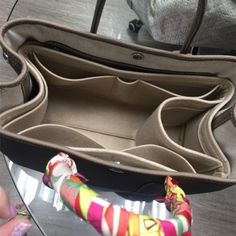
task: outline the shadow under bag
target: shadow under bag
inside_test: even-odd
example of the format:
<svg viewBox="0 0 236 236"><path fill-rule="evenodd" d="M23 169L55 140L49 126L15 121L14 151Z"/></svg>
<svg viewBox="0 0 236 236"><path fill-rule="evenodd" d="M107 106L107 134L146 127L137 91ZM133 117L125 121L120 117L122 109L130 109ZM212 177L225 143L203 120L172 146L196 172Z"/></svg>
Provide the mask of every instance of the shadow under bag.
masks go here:
<svg viewBox="0 0 236 236"><path fill-rule="evenodd" d="M1 83L1 99L8 102L1 105L0 116L0 150L16 163L42 172L51 157L62 151L68 154L76 162L79 172L87 177L90 184L111 189L118 192L132 192L149 195L155 195L161 191L165 177L170 176L177 180L187 193L194 193L219 190L236 183L236 138L235 115L236 56L192 55L182 54L125 43L88 33L83 33L45 21L29 19L18 19L5 24L1 30L0 41L6 58L17 73L17 77L8 82ZM11 96L13 89L21 91L21 100L15 100L15 96Z"/></svg>

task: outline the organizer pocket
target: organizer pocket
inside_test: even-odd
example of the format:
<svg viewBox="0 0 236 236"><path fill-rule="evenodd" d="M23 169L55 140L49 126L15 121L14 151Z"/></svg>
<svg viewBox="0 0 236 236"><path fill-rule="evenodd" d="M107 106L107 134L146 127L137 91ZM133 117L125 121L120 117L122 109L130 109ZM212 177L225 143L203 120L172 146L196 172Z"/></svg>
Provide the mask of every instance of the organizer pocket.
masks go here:
<svg viewBox="0 0 236 236"><path fill-rule="evenodd" d="M29 57L31 61L35 64L44 76L45 76L49 82L52 76L52 81L55 76L60 77L60 81L56 81L57 85L63 85L65 81L84 78L105 75L109 75L116 76L127 82L138 80L144 80L157 86L167 90L175 96L180 95L185 96L204 97L211 100L216 99L221 95L222 90L219 85L220 81L217 82L215 78L200 76L177 75L152 73L147 73L121 70L104 65L95 62L80 58L57 51L39 46L31 45L26 45L19 50L25 57Z"/></svg>
<svg viewBox="0 0 236 236"><path fill-rule="evenodd" d="M198 134L199 125L203 118L206 112L221 101L207 101L199 99L181 97L177 98L169 98L161 104L146 121L137 133L136 140L136 145L151 144L162 145L178 153L188 160L193 167L199 172L203 172L217 169L223 164L218 160L208 155L204 152L200 144Z"/></svg>
<svg viewBox="0 0 236 236"><path fill-rule="evenodd" d="M46 85L48 93L42 103L37 107L7 124L5 128L29 137L46 141L79 150L83 147L93 154L92 148L96 149L97 154L96 158L102 158L109 161L120 160L120 165L129 165L140 168L143 162L143 168L158 169L168 168L172 171L182 171L214 174L222 172L222 162L204 151L199 141L198 132L199 126L206 114L224 100L224 84L221 79L215 77L163 75L120 70L52 50L34 46L22 48L23 56L27 55L32 70L38 70ZM126 160L124 155L135 156L139 163L135 165L135 158L131 157ZM89 75L94 77L83 77Z"/></svg>
<svg viewBox="0 0 236 236"><path fill-rule="evenodd" d="M55 125L59 125L77 130L83 135L87 136L100 145L106 148L110 148L120 150L131 147L135 144L135 139L136 133L139 128L158 105L169 97L174 96L170 93L147 82L138 80L128 83L113 76L98 76L100 77L87 78L76 80L70 80L66 81L66 85L60 85L58 86L53 83L46 81L48 88L48 98L38 107L40 114L37 112L37 108L26 114L20 117L14 122L9 123L6 128L19 132L25 129L42 124ZM59 81L61 78L54 76L55 81ZM50 132L55 132L51 126ZM34 129L30 129L32 134ZM37 127L41 129L44 127Z"/></svg>
<svg viewBox="0 0 236 236"><path fill-rule="evenodd" d="M19 133L19 134L32 138L45 141L54 143L65 146L72 146L86 147L99 148L103 148L103 147L88 137L82 134L75 129L60 125L52 124L41 124L43 125L39 125L31 127L20 132Z"/></svg>
<svg viewBox="0 0 236 236"><path fill-rule="evenodd" d="M59 86L49 85L49 95L47 111L43 120L43 123L59 124L74 128L84 132L84 134L89 135L91 138L98 139L100 144L105 147L110 148L103 140L103 136L111 136L112 142L108 142L113 148L118 149L128 148L130 144L134 141L136 133L139 128L153 111L155 107L171 95L167 92L155 86L151 85L144 81L135 81L131 83L126 83L118 78L109 76L105 77L97 77L77 80L68 82L67 86ZM123 141L127 139L127 144ZM117 142L117 147L113 146Z"/></svg>
<svg viewBox="0 0 236 236"><path fill-rule="evenodd" d="M82 152L90 155L95 156L101 160L110 162L116 165L117 167L121 165L139 168L151 169L165 171L179 171L190 172L195 173L195 171L191 165L181 156L163 147L158 146L144 145L145 146L125 150L121 152L121 151L108 150L92 148L73 148L74 150ZM155 158L154 154L155 152Z"/></svg>
<svg viewBox="0 0 236 236"><path fill-rule="evenodd" d="M191 164L184 158L180 155L166 148L161 146L148 144L149 145L143 145L135 147L130 148L123 151L143 158L150 161L162 164L163 165L173 169L177 171L190 172L196 173L195 172L195 171Z"/></svg>

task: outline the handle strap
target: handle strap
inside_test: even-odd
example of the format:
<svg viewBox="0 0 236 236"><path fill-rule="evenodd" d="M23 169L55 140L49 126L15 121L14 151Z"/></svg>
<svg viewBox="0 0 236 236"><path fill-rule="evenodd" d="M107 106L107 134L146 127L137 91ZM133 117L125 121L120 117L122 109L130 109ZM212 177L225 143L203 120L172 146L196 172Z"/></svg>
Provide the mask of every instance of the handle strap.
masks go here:
<svg viewBox="0 0 236 236"><path fill-rule="evenodd" d="M106 0L97 0L96 6L95 9L93 18L92 23L90 30L91 33L97 33L97 31L100 21L103 10Z"/></svg>
<svg viewBox="0 0 236 236"><path fill-rule="evenodd" d="M48 186L54 189L59 195L63 203L80 217L89 222L101 235L112 236L142 236L146 235L167 236L190 236L191 232L192 216L190 204L183 191L170 176L166 178L164 185L166 192L165 200L166 208L172 212L174 218L167 220L156 219L146 215L138 214L128 211L120 206L114 205L102 198L95 192L85 184L85 178L77 172L76 166L73 160L65 153L60 153L50 160L46 168L46 172L43 178L43 182Z"/></svg>
<svg viewBox="0 0 236 236"><path fill-rule="evenodd" d="M207 5L207 0L199 0L198 2L198 6L197 10L193 23L185 40L182 47L181 46L180 53L182 54L186 54L188 51L194 38L198 31L202 23L205 13Z"/></svg>

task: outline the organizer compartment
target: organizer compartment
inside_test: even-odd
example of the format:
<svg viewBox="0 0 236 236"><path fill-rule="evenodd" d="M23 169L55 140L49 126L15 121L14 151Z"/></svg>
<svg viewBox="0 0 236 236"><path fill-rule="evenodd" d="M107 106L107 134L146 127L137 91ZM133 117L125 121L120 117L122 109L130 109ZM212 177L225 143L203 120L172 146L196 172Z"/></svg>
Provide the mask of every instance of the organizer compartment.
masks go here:
<svg viewBox="0 0 236 236"><path fill-rule="evenodd" d="M170 98L163 102L151 115L137 133L136 140L136 145L150 144L161 145L166 147L180 154L189 161L198 172L206 172L217 169L223 164L219 160L204 153L199 141L198 131L200 123L204 117L205 113L209 111L214 105L216 105L221 101L207 101L200 99L184 97L178 97L176 98Z"/></svg>
<svg viewBox="0 0 236 236"><path fill-rule="evenodd" d="M47 48L42 47L29 44L29 45L24 46L20 49L21 53L30 58L37 65L39 65L39 69L47 78L49 81L51 76L57 76L61 77L61 81L56 82L62 84L64 80L85 78L86 77L91 77L103 75L109 75L116 76L127 82L137 80L144 80L170 92L175 95L201 97L208 97L212 100L217 98L219 95L219 86L213 78L208 77L207 79L203 76L172 75L168 75L153 73L137 72L121 70L117 69L91 61L81 58L80 58Z"/></svg>
<svg viewBox="0 0 236 236"><path fill-rule="evenodd" d="M77 129L83 132L96 140L101 145L107 148L111 148L103 140L103 136L111 136L113 140L112 148L119 149L128 148L130 144L134 143L136 132L156 107L156 104L159 104L171 95L154 86L142 81L136 81L132 83L127 83L115 77L108 76L106 77L97 77L68 82L68 86L59 86L49 85L49 94L47 110L42 123L57 124L63 125ZM120 139L127 140L127 144L119 142ZM121 147L122 143L126 146ZM144 94L148 95L143 97Z"/></svg>
<svg viewBox="0 0 236 236"><path fill-rule="evenodd" d="M79 145L81 147L103 148L103 147L88 137L80 133L75 129L60 125L52 124L41 124L43 125L39 125L31 127L20 132L19 133L19 134L32 138L34 138L45 141L50 142L56 143L60 145L67 146L71 146L71 147Z"/></svg>
<svg viewBox="0 0 236 236"><path fill-rule="evenodd" d="M136 155L134 150L132 155L132 150L122 151L124 152L106 149L104 150L93 148L73 148L74 150L82 152L89 155L95 156L100 159L106 161L113 163L117 167L121 165L125 166L129 166L137 168L142 168L154 170L165 171L184 171L188 172L195 173L195 171L191 165L183 158L179 155L166 149L162 147L156 146L155 149L156 157L152 159L151 155L142 156L140 155ZM165 160L165 157L168 157L173 162ZM148 149L148 146L143 148ZM116 170L114 166L114 172ZM175 165L172 163L175 162ZM141 152L138 153L141 154Z"/></svg>
<svg viewBox="0 0 236 236"><path fill-rule="evenodd" d="M13 130L22 135L62 145L89 154L94 155L98 158L116 163L141 168L170 171L182 171L214 174L222 171L222 163L216 158L211 156L204 152L199 141L198 130L200 123L203 119L205 114L224 99L224 90L221 84L221 80L216 78L207 80L203 77L169 75L165 76L159 74L134 72L116 69L50 49L37 46L27 45L20 49L21 54L27 58L29 64L33 69L40 71L48 89L49 94L45 93L45 98L39 106L6 125L6 129ZM38 110L42 111L38 119Z"/></svg>

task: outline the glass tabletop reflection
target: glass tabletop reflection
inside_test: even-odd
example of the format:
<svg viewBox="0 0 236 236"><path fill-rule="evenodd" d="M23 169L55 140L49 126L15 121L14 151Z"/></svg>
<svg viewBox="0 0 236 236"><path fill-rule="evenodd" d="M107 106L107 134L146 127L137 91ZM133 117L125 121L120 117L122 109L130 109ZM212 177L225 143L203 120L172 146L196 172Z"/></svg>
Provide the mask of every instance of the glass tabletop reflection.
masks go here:
<svg viewBox="0 0 236 236"><path fill-rule="evenodd" d="M5 160L7 164L10 174L17 189L26 207L29 211L33 219L39 228L43 235L56 235L60 236L69 234L74 235L87 235L92 236L99 235L95 229L92 226L72 212L65 206L61 202L58 194L53 190L44 185L42 181L43 173L38 172L18 165L10 161L5 155ZM109 191L105 189L101 189L97 187L93 187L93 190L100 194L103 198L116 205L123 207L127 210L136 213L149 215L155 218L164 219L170 218L171 214L166 209L164 203L160 203L154 200L141 199L131 195L127 197L122 196L114 192Z"/></svg>

